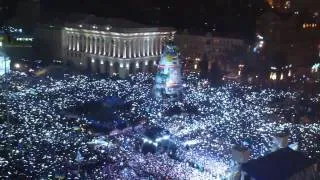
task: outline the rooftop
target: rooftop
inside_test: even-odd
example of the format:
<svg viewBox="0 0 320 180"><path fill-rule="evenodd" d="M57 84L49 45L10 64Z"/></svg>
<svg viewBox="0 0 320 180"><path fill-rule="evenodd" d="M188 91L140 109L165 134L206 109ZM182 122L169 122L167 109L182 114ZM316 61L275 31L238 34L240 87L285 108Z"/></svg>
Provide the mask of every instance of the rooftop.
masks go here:
<svg viewBox="0 0 320 180"><path fill-rule="evenodd" d="M315 163L315 160L305 157L303 153L295 151L287 147L279 150L268 155L258 159L252 160L242 165L242 170L248 173L252 177L256 179L263 180L278 180L287 179L309 167Z"/></svg>

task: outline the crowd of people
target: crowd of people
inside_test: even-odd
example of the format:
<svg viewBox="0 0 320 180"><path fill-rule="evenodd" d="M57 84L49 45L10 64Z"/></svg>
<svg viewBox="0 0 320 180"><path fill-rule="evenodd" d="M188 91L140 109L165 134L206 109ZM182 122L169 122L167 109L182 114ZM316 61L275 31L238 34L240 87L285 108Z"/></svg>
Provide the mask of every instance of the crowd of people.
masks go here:
<svg viewBox="0 0 320 180"><path fill-rule="evenodd" d="M212 87L193 73L184 79L183 96L179 99L158 99L153 96L153 76L149 74L142 74L132 75L127 81L114 78L101 78L82 75L65 75L63 79L48 76L44 77L36 77L14 72L0 78L0 83L3 90L1 94L8 115L5 121L0 124L0 178L52 178L56 177L68 178L85 177L95 179L140 179L152 177L156 178L187 179L212 179L227 176L232 169L233 163L230 151L233 146L241 144L248 147L252 158L258 158L270 152L273 144L272 137L275 133L285 131L289 132L289 143L298 143L299 149L314 158L319 158L320 152L320 123L316 118L313 122L295 123L289 121L287 115L296 116L296 107L292 105L301 98L298 92L281 91L272 89L264 89L241 85L237 83L230 83L217 87ZM101 100L107 96L114 96L120 98L125 102L131 104L129 111L116 111L118 117L125 121L132 122L131 117L141 117L144 121L139 121L130 128L97 135L81 128L88 122L85 116L80 115L73 120L68 119L67 110L85 103ZM178 147L175 158L160 153L150 154L143 154L140 147L142 143L141 138L145 129L152 126L160 127L170 132L170 137ZM309 98L314 103L319 103L319 96ZM279 105L279 99L286 102ZM103 142L95 139L103 137Z"/></svg>

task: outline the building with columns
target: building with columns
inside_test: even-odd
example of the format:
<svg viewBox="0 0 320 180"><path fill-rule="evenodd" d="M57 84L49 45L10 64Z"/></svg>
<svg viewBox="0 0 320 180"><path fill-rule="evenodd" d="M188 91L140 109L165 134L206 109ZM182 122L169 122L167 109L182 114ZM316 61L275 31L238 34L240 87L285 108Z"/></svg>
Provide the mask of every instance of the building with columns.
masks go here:
<svg viewBox="0 0 320 180"><path fill-rule="evenodd" d="M117 74L121 77L125 77L129 74L140 72L147 72L154 71L157 63L159 61L164 39L168 38L174 35L175 31L173 28L160 27L150 27L122 19L111 19L99 18L91 15L84 19L75 23L66 23L62 29L62 58L65 62L73 65L81 69L93 72L109 74L110 75Z"/></svg>

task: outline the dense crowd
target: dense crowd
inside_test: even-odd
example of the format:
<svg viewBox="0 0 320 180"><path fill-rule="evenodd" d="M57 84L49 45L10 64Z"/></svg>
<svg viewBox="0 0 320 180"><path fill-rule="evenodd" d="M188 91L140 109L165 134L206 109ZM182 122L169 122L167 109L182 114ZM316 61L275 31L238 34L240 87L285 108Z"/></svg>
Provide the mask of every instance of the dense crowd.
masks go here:
<svg viewBox="0 0 320 180"><path fill-rule="evenodd" d="M257 158L271 152L273 144L272 137L275 133L286 131L290 134L290 143L298 143L299 149L313 157L319 157L320 151L320 129L319 120L315 117L309 122L292 121L292 117L299 115L296 105L301 97L299 93L269 89L263 89L231 83L218 87L212 87L195 75L190 75L185 78L183 94L179 99L157 99L153 97L153 76L148 74L140 74L132 76L127 80L121 80L114 78L101 78L82 75L66 75L61 79L50 77L34 77L19 73L12 73L1 78L0 82L3 89L1 96L6 105L8 117L0 126L0 178L10 177L41 178L65 177L72 179L80 176L89 179L143 179L151 176L156 178L191 179L212 179L226 176L232 169L234 163L231 158L230 149L235 145L240 144L248 147L251 153L251 158ZM68 109L89 102L98 101L107 96L113 96L118 97L131 104L129 111L115 111L122 121L132 122L131 117L140 117L144 120L143 124L138 118L136 123L128 123L132 128L103 133L98 135L82 128L87 122L86 117L80 115L72 121L67 117ZM165 154L141 154L141 138L145 129L152 126L161 127L169 132L172 140L178 147L175 159ZM310 98L310 103L318 104L320 96ZM310 106L308 112L317 111ZM95 141L101 137L103 141Z"/></svg>

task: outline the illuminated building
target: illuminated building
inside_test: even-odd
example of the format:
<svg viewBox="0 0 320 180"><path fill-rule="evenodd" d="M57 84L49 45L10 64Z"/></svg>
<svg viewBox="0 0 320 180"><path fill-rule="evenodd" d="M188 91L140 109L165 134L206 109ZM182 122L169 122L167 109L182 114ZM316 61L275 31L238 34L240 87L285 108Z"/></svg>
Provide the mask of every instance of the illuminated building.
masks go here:
<svg viewBox="0 0 320 180"><path fill-rule="evenodd" d="M99 73L111 75L118 75L124 78L131 74L142 72L151 72L155 70L156 65L160 58L162 51L163 40L169 36L173 35L176 31L172 28L164 27L151 27L123 19L113 18L102 18L91 15L72 15L64 21L63 25L44 25L37 27L37 40L36 44L41 47L45 46L49 44L48 51L43 55L45 58L58 59L62 59L65 63L82 70L88 71L94 73Z"/></svg>
<svg viewBox="0 0 320 180"><path fill-rule="evenodd" d="M173 29L169 28L159 28L149 27L129 21L121 19L110 19L98 18L94 16L90 16L76 23L69 23L62 29L62 46L63 58L69 60L73 64L92 71L100 73L117 74L121 77L125 77L136 72L144 72L154 70L154 66L162 53L162 48L163 40L170 35L175 33Z"/></svg>
<svg viewBox="0 0 320 180"><path fill-rule="evenodd" d="M192 61L192 69L196 70L200 69L198 63L203 60L204 56L206 56L208 63L207 67L210 71L213 63L217 63L222 70L228 73L232 72L234 70L238 71L238 67L241 53L246 51L247 46L244 40L237 38L225 37L221 37L213 36L209 33L205 35L190 34L184 33L177 33L174 40L177 45L181 51L181 53L187 60Z"/></svg>
<svg viewBox="0 0 320 180"><path fill-rule="evenodd" d="M283 61L283 65L287 64L291 64L295 67L305 66L311 64L318 55L317 47L319 43L318 38L319 40L320 35L318 31L320 26L316 22L316 20L309 20L311 21L301 19L302 17L293 14L285 19L281 18L281 15L271 11L267 11L259 17L257 18L256 25L257 33L264 37L265 44L262 51L260 55L266 58L268 62L277 61L276 63ZM278 52L284 54L283 57L279 57L275 58L271 52ZM302 58L305 61L301 61ZM312 23L305 23L310 22Z"/></svg>
<svg viewBox="0 0 320 180"><path fill-rule="evenodd" d="M4 53L0 52L0 76L10 72L10 67L11 61Z"/></svg>

